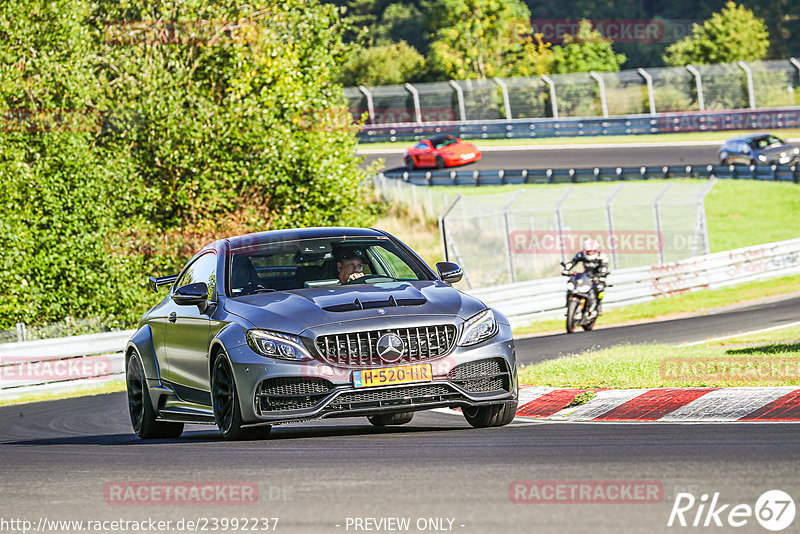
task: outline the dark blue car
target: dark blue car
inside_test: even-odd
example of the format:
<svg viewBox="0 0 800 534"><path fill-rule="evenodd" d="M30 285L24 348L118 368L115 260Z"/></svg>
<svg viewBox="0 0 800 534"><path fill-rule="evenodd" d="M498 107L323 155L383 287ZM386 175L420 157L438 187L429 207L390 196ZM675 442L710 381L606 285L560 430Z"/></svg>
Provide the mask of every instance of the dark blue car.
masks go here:
<svg viewBox="0 0 800 534"><path fill-rule="evenodd" d="M718 149L719 160L722 165L791 165L797 162L800 149L794 147L778 137L768 133L753 133L740 136L728 140Z"/></svg>

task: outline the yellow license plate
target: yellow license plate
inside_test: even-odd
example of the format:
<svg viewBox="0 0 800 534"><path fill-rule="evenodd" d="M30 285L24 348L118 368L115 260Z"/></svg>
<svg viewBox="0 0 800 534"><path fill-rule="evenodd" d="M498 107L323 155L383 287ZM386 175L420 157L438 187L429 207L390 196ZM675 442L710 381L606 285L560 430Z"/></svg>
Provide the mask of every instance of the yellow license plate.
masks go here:
<svg viewBox="0 0 800 534"><path fill-rule="evenodd" d="M353 372L353 381L354 387L359 388L375 387L382 386L414 382L428 382L432 380L432 371L431 364L419 364L417 365L360 370Z"/></svg>

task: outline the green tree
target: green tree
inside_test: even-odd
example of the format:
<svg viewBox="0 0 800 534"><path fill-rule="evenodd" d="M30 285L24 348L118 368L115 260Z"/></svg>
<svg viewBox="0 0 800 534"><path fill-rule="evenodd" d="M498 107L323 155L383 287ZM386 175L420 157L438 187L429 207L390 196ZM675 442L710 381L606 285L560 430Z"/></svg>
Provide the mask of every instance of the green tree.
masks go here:
<svg viewBox="0 0 800 534"><path fill-rule="evenodd" d="M611 39L605 38L599 31L592 29L591 21L583 20L579 23L578 33L574 36L568 34L564 36L564 44L552 47L553 58L552 73L567 73L597 71L619 71L620 65L626 61L625 55L614 53Z"/></svg>
<svg viewBox="0 0 800 534"><path fill-rule="evenodd" d="M533 39L530 23L530 11L521 0L435 0L427 11L431 23L432 39L428 60L431 70L442 75L458 79L475 78L486 78L496 76L527 76L540 73L549 62L549 50L547 46Z"/></svg>
<svg viewBox="0 0 800 534"><path fill-rule="evenodd" d="M337 7L312 0L256 1L245 5L229 0L212 3L199 0L120 3L112 0L33 0L23 3L0 3L0 116L5 121L0 132L0 249L0 285L7 289L0 305L0 329L18 321L33 323L76 317L116 316L130 323L153 301L144 286L144 274L173 272L187 257L210 240L232 234L296 226L361 225L371 221L364 173L354 156L356 140L338 80L345 53Z"/></svg>
<svg viewBox="0 0 800 534"><path fill-rule="evenodd" d="M769 49L769 37L765 24L748 9L729 1L721 11L713 14L701 25L694 25L692 34L669 46L663 59L667 65L678 66L690 64L705 64L734 62L739 60L752 61L764 59Z"/></svg>
<svg viewBox="0 0 800 534"><path fill-rule="evenodd" d="M368 85L367 86L396 84L415 81L424 68L424 59L415 49L404 41L363 48L358 48L345 63L342 68L341 80L344 86Z"/></svg>

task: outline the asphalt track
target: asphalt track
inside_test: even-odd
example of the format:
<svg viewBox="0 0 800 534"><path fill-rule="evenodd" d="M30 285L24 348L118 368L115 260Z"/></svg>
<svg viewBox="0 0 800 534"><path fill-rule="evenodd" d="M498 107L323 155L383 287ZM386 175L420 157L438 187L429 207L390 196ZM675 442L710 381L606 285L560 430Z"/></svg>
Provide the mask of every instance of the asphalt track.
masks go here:
<svg viewBox="0 0 800 534"><path fill-rule="evenodd" d="M800 321L800 296L771 302L740 307L701 316L615 327L602 327L602 316L598 321L598 328L590 332L578 331L572 335L560 334L516 340L517 356L520 363L533 363L594 348L600 348L620 344L665 343L670 344L700 341L747 331L758 330Z"/></svg>
<svg viewBox="0 0 800 534"><path fill-rule="evenodd" d="M719 492L719 503L754 505L762 492L778 488L800 499L797 446L800 441L800 424L584 424L516 422L505 428L473 430L459 416L425 411L406 426L377 430L361 419L324 421L277 427L269 440L254 442L223 443L211 426L189 426L181 439L144 442L132 435L123 393L105 395L0 408L0 523L13 519L86 520L172 520L206 518L279 517L278 532L357 532L347 518L411 518L411 532L430 531L417 528L417 519L444 518L453 520L451 531L470 533L503 532L665 532L694 529L666 525L678 492L690 492L697 498ZM693 319L605 329L590 333L521 340L519 344L521 359L530 361L546 354L619 341L689 341L798 320L797 298ZM655 482L664 490L657 502L624 504L514 504L509 497L509 485L518 480L555 481L598 480ZM202 481L245 481L258 485L257 504L166 505L149 502L121 505L104 499L106 483ZM752 517L739 532L764 532ZM692 522L697 505L685 517Z"/></svg>
<svg viewBox="0 0 800 534"><path fill-rule="evenodd" d="M628 166L697 165L718 164L717 149L721 143L675 144L664 143L647 146L608 145L599 147L586 146L578 148L528 147L483 147L482 159L475 163L459 167L458 169L494 170L503 169L586 168ZM384 170L402 170L402 150L386 151L364 153L364 164L368 164L380 158L384 159Z"/></svg>

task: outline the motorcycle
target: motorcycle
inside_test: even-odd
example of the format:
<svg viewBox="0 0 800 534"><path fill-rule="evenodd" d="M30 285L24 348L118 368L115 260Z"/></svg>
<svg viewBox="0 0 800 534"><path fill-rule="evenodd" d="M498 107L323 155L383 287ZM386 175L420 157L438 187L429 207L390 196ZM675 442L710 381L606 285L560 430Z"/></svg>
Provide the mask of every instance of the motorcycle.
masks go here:
<svg viewBox="0 0 800 534"><path fill-rule="evenodd" d="M567 283L567 298L566 329L567 333L573 333L576 327L582 327L585 331L589 331L593 329L598 316L596 303L593 307L593 304L597 302L597 295L594 295L595 287L593 280L585 273L561 273L570 277ZM562 261L562 269L565 265Z"/></svg>

